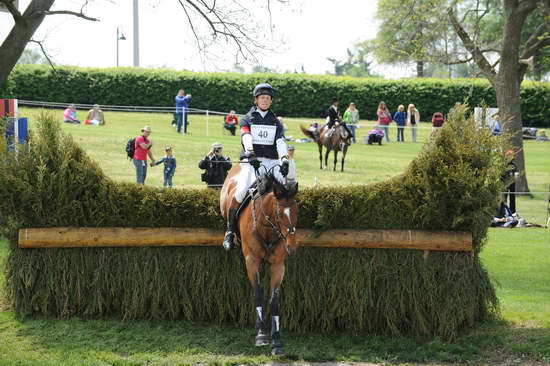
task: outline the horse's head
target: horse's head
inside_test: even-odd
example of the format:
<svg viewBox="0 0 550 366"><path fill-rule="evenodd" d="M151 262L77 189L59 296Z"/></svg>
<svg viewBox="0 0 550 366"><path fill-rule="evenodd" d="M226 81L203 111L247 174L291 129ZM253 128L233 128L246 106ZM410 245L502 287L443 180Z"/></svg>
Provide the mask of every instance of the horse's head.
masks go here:
<svg viewBox="0 0 550 366"><path fill-rule="evenodd" d="M298 248L296 237L297 213L297 204L295 198L298 191L298 183L296 182L284 184L279 183L275 178L273 181L273 192L275 199L275 214L277 218L277 222L278 228L284 238L284 243L286 250L289 255L293 254Z"/></svg>

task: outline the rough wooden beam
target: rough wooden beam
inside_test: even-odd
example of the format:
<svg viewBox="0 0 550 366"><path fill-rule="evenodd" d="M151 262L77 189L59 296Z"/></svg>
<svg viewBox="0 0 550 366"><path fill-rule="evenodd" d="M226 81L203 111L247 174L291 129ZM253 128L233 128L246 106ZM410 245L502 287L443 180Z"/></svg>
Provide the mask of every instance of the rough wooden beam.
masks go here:
<svg viewBox="0 0 550 366"><path fill-rule="evenodd" d="M126 228L110 227L102 228L80 227L56 227L54 228L31 228L19 230L19 246L24 248L103 247L135 247L158 246L221 246L223 239L224 233L218 230L195 228ZM409 249L447 251L473 251L471 233L440 231L435 232L418 230L379 230L335 229L317 233L310 229L297 229L297 240L300 245L306 247L374 248L397 249Z"/></svg>

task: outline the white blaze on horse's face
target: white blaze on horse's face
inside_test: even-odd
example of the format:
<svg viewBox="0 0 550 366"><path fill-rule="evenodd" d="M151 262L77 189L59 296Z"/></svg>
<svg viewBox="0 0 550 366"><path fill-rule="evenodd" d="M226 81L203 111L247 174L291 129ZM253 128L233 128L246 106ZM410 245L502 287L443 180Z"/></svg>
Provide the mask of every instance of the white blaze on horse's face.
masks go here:
<svg viewBox="0 0 550 366"><path fill-rule="evenodd" d="M295 227L292 222L291 215L291 208L289 207L285 207L284 210L284 215L287 217L288 221L288 228L287 230L289 235L295 235Z"/></svg>

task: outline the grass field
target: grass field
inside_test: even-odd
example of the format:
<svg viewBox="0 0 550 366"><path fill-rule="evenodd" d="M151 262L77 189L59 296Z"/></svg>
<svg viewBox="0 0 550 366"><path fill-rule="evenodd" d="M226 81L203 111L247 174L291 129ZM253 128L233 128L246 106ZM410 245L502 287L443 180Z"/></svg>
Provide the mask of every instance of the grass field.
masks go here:
<svg viewBox="0 0 550 366"><path fill-rule="evenodd" d="M317 334L284 333L287 354L283 360L330 361L356 361L397 364L414 362L488 364L550 364L550 229L490 229L487 244L480 256L495 283L501 304L502 319L478 327L462 335L452 343L434 339L392 338L347 333ZM0 365L177 365L198 363L217 364L256 364L278 360L268 355L268 349L256 349L252 344L254 329L186 322L122 321L118 319L92 319L74 318L63 320L41 317L17 319L8 306L6 298L0 294ZM73 135L111 178L120 181L134 181L133 167L125 158L124 147L127 139L137 134L144 124L152 125L155 157L160 156L164 145L172 145L179 163L175 179L177 186L200 186L200 171L197 167L198 160L207 152L211 141L222 141L226 147L226 152L233 159L238 157L239 143L237 138L222 135L220 117L210 122L209 137L205 136L205 117L191 116L191 135L177 135L169 125L169 115L107 113L107 127L64 125L65 130ZM403 171L421 148L421 142L428 138L429 129L421 129L419 143L391 143L380 147L358 144L350 147L345 173L319 170L316 148L313 144L297 144L296 158L300 183L308 185L358 184L382 181ZM528 180L533 191L547 190L550 179L550 144L526 142ZM517 210L530 221L544 223L546 212L546 194L535 194L533 199L521 197ZM152 168L147 184L160 186L162 182L161 168ZM297 120L286 119L289 129L287 135L299 136ZM0 238L0 264L5 261L8 251L6 242ZM358 133L361 139L373 122L363 121ZM22 114L33 119L38 110L23 109ZM0 286L5 278L0 274Z"/></svg>

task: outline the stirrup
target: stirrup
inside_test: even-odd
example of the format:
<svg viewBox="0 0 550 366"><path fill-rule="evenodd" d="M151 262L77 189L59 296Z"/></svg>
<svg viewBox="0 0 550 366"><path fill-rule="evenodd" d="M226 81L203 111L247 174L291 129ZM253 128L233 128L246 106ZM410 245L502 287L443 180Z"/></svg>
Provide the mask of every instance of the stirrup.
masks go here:
<svg viewBox="0 0 550 366"><path fill-rule="evenodd" d="M234 248L235 247L234 240L234 233L230 231L229 231L227 232L226 232L223 243L223 246L226 251L228 251Z"/></svg>

